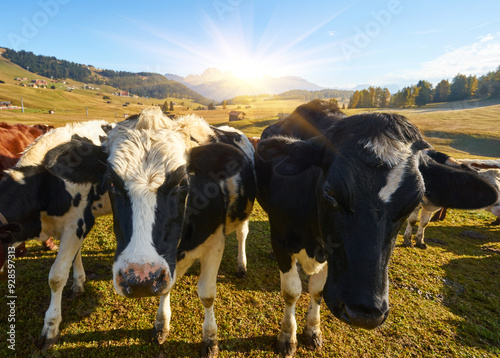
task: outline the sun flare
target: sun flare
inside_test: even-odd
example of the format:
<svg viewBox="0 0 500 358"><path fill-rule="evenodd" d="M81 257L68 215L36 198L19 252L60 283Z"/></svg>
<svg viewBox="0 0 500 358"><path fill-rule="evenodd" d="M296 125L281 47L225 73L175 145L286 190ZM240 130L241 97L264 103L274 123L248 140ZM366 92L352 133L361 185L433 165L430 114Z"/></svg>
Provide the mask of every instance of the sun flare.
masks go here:
<svg viewBox="0 0 500 358"><path fill-rule="evenodd" d="M241 57L239 58L235 58L231 61L225 64L225 69L229 71L239 78L250 82L257 81L263 77L267 75L274 75L273 66L269 61L255 60Z"/></svg>

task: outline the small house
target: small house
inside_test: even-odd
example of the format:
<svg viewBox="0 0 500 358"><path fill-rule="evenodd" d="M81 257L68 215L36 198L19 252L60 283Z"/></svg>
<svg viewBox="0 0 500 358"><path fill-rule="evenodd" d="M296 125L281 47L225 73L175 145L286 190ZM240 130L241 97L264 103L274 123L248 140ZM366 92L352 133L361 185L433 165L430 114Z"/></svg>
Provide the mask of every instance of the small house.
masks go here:
<svg viewBox="0 0 500 358"><path fill-rule="evenodd" d="M9 101L0 101L0 108L9 108L11 106L11 102Z"/></svg>
<svg viewBox="0 0 500 358"><path fill-rule="evenodd" d="M239 111L232 111L230 112L229 113L229 121L236 121L244 119L244 117L247 115L243 112Z"/></svg>

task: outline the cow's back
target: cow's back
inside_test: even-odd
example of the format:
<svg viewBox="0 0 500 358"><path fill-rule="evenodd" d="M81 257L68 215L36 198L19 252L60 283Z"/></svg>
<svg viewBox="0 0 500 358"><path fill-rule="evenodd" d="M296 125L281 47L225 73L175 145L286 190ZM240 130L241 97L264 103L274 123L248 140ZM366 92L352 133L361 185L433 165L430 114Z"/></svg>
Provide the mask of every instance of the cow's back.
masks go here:
<svg viewBox="0 0 500 358"><path fill-rule="evenodd" d="M289 116L266 128L260 137L264 139L276 136L282 136L302 139L306 139L318 136L325 132L329 128L345 116L336 105L329 104L329 102L319 100L315 100L300 106Z"/></svg>

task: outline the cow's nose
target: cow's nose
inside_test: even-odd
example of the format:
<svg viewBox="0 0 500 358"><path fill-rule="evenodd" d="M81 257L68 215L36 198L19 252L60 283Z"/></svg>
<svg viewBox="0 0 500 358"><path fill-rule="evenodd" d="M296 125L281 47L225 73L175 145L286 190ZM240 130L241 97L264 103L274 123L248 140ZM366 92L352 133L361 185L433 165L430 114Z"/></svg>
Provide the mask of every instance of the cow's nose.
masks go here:
<svg viewBox="0 0 500 358"><path fill-rule="evenodd" d="M118 272L117 282L121 288L123 295L130 298L156 296L161 295L168 286L170 280L165 267L152 265L148 264L144 265L134 264L130 264L128 267Z"/></svg>
<svg viewBox="0 0 500 358"><path fill-rule="evenodd" d="M377 308L370 308L356 305L352 306L348 306L344 304L343 307L343 319L350 325L366 329L373 329L381 325L387 318L389 313L389 309L382 311Z"/></svg>

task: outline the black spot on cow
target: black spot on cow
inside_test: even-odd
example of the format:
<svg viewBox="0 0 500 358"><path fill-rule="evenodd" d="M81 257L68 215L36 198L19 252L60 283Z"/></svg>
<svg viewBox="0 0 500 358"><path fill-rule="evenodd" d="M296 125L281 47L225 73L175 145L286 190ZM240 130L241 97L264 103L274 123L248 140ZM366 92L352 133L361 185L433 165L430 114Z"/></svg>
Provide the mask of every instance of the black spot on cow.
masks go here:
<svg viewBox="0 0 500 358"><path fill-rule="evenodd" d="M78 225L76 232L77 237L81 239L82 239L84 232L83 228L84 222L84 221L81 217L78 221L77 225Z"/></svg>
<svg viewBox="0 0 500 358"><path fill-rule="evenodd" d="M81 195L79 192L73 199L73 205L74 207L78 207L80 203L81 199Z"/></svg>

